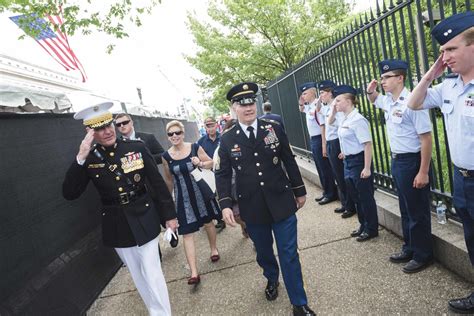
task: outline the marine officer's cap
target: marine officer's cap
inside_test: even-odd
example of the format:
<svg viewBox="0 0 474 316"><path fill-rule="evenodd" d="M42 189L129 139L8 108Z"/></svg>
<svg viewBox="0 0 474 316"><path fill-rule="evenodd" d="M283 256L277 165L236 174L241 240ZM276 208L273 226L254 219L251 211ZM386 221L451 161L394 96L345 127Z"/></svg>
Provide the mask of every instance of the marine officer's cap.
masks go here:
<svg viewBox="0 0 474 316"><path fill-rule="evenodd" d="M256 102L256 95L258 91L258 84L251 82L244 82L236 85L229 90L226 97L228 101L234 102L238 102L242 105L248 105L252 104Z"/></svg>
<svg viewBox="0 0 474 316"><path fill-rule="evenodd" d="M83 119L83 125L96 129L99 128L104 127L112 123L113 119L112 113L108 110L113 106L113 102L106 102L87 107L78 112L74 114L74 119L78 120Z"/></svg>
<svg viewBox="0 0 474 316"><path fill-rule="evenodd" d="M357 90L353 87L349 85L340 85L336 87L333 92L333 95L336 96L347 93L354 95L354 96L357 95Z"/></svg>
<svg viewBox="0 0 474 316"><path fill-rule="evenodd" d="M382 61L378 63L380 74L383 74L387 72L400 69L403 70L407 70L408 68L408 63L403 60L395 59L388 59Z"/></svg>
<svg viewBox="0 0 474 316"><path fill-rule="evenodd" d="M305 83L299 86L299 90L301 93L311 88L317 88L317 83L313 82L308 82L306 83Z"/></svg>
<svg viewBox="0 0 474 316"><path fill-rule="evenodd" d="M432 29L431 34L437 41L440 45L444 45L453 38L469 28L474 26L474 12L472 11L465 12L453 15L443 20Z"/></svg>
<svg viewBox="0 0 474 316"><path fill-rule="evenodd" d="M333 81L329 80L324 80L319 83L319 89L322 90L329 89L333 91L336 86L336 85Z"/></svg>

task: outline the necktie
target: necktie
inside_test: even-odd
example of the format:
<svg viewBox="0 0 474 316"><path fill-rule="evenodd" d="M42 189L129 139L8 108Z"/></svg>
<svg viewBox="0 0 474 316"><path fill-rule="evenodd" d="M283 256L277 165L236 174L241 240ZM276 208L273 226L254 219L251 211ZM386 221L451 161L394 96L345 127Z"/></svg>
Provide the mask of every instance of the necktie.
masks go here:
<svg viewBox="0 0 474 316"><path fill-rule="evenodd" d="M252 126L248 126L247 129L247 130L249 133L249 139L252 144L255 144L256 139L255 139L254 128Z"/></svg>

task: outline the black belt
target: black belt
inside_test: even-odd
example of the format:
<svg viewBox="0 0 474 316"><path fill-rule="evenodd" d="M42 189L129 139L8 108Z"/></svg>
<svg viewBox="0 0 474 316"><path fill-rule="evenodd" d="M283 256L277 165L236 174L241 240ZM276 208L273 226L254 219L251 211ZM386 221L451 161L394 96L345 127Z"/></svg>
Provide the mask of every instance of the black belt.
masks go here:
<svg viewBox="0 0 474 316"><path fill-rule="evenodd" d="M317 135L311 136L311 139L321 138L321 134L319 135Z"/></svg>
<svg viewBox="0 0 474 316"><path fill-rule="evenodd" d="M461 168L458 167L458 169L460 173L463 177L469 178L474 177L474 170L469 170Z"/></svg>
<svg viewBox="0 0 474 316"><path fill-rule="evenodd" d="M146 194L147 191L145 187L141 187L136 190L121 193L118 197L114 198L106 199L102 199L103 204L106 205L124 205L134 201L145 194Z"/></svg>
<svg viewBox="0 0 474 316"><path fill-rule="evenodd" d="M397 154L399 153L394 153L392 152L391 154L391 158L394 159L398 159L412 157L416 157L420 156L420 152L414 153L403 153Z"/></svg>
<svg viewBox="0 0 474 316"><path fill-rule="evenodd" d="M349 155L347 155L346 154L345 159L350 158L348 159L355 158L361 156L363 156L364 155L364 151L361 152L357 154Z"/></svg>

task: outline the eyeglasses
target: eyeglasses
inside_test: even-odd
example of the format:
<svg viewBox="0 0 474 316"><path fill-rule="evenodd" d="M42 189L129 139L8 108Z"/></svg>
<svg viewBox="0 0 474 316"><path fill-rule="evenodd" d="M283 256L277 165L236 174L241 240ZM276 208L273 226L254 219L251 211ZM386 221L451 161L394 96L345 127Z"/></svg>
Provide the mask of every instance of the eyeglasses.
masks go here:
<svg viewBox="0 0 474 316"><path fill-rule="evenodd" d="M126 121L116 123L115 125L120 128L121 127L126 125L130 123L130 120L126 120Z"/></svg>
<svg viewBox="0 0 474 316"><path fill-rule="evenodd" d="M388 75L386 76L382 76L380 77L380 81L388 80L389 78L401 76L399 75Z"/></svg>
<svg viewBox="0 0 474 316"><path fill-rule="evenodd" d="M171 136L176 135L178 136L182 134L184 132L182 131L175 131L173 132L169 132L167 133L168 137L173 137Z"/></svg>

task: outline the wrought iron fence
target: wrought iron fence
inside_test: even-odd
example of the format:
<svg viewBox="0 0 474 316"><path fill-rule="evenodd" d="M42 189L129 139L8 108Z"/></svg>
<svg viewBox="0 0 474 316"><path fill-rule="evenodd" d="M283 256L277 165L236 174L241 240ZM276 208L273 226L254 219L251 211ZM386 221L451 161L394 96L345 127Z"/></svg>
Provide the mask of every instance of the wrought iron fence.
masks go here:
<svg viewBox="0 0 474 316"><path fill-rule="evenodd" d="M409 64L406 84L408 89L412 89L429 67L438 58L439 45L431 38L430 32L437 22L455 13L471 10L471 0L416 0L377 2L376 8L360 14L344 31L338 33L316 48L312 54L277 78L267 84L267 92L274 111L282 116L290 142L295 151L307 157L311 157L310 145L304 115L299 112L297 100L299 95L297 87L304 82L328 79L340 84L349 84L365 92L368 83L378 76L377 65L380 60L391 58L405 59ZM431 188L433 204L442 199L448 206L448 216L459 221L452 206L452 166L450 158L444 119L438 110L429 110L433 127L432 183ZM359 98L361 102L359 110L369 121L373 140L373 156L375 183L378 189L396 193L390 167L390 152L383 112L374 108L363 94Z"/></svg>

